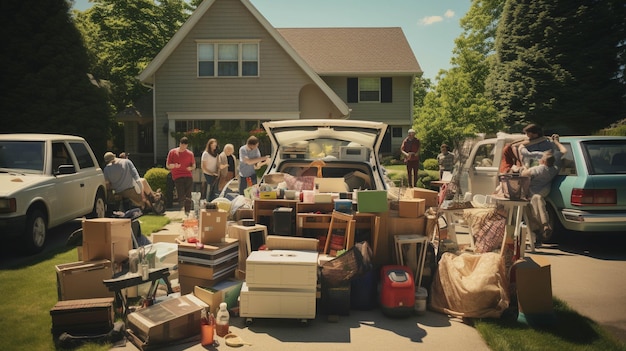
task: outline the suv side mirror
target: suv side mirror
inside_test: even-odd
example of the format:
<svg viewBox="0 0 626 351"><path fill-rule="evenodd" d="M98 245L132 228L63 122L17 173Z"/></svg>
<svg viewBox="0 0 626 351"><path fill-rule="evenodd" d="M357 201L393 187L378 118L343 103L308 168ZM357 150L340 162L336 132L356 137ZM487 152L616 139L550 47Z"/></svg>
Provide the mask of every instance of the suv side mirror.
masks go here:
<svg viewBox="0 0 626 351"><path fill-rule="evenodd" d="M76 173L76 170L74 165L61 165L58 167L58 171L60 175L71 174Z"/></svg>

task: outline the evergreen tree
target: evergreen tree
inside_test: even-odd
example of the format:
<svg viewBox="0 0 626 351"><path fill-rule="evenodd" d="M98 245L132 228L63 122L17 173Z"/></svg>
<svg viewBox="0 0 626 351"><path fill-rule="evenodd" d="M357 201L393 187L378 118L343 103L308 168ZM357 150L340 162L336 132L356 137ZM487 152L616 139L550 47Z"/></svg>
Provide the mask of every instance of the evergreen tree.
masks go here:
<svg viewBox="0 0 626 351"><path fill-rule="evenodd" d="M4 120L0 127L2 132L30 132L74 134L85 137L99 155L105 151L109 122L105 91L89 79L88 61L80 33L76 29L71 19L68 2L64 0L5 0L0 3L0 17L2 24L0 35L3 46L3 53L0 57L0 75L2 90L0 97L0 108L3 112Z"/></svg>
<svg viewBox="0 0 626 351"><path fill-rule="evenodd" d="M625 107L626 85L624 81L624 55L626 6L619 0L589 1L584 3L566 0L549 1L543 0L508 0L504 9L498 30L496 44L497 60L488 80L488 92L495 102L500 116L513 131L519 131L528 123L538 123L550 130L565 134L588 134L625 117Z"/></svg>

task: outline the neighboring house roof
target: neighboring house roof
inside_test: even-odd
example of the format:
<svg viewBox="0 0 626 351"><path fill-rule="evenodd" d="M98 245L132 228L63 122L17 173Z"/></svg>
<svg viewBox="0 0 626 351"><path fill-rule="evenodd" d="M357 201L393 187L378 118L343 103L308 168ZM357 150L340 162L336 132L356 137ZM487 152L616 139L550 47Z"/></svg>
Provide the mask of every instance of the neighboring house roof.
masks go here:
<svg viewBox="0 0 626 351"><path fill-rule="evenodd" d="M344 116L349 116L350 110L347 105L312 69L295 51L277 31L258 11L248 0L239 0L287 53L319 87ZM138 78L141 82L153 84L154 75L161 66L209 9L214 4L216 0L205 0L198 6L194 12L159 53L140 74Z"/></svg>
<svg viewBox="0 0 626 351"><path fill-rule="evenodd" d="M148 93L141 96L134 102L132 106L129 106L122 111L117 114L116 118L121 121L137 121L141 122L143 119L147 119L152 118L153 114L153 98L152 94Z"/></svg>
<svg viewBox="0 0 626 351"><path fill-rule="evenodd" d="M278 31L307 63L320 75L373 74L420 74L422 71L400 27L384 27L382 28L277 28Z"/></svg>

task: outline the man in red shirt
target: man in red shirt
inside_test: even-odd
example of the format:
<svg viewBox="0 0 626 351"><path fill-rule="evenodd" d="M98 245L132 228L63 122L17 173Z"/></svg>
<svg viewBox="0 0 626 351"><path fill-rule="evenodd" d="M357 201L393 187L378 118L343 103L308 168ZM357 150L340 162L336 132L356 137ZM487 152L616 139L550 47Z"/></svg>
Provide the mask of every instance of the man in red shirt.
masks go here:
<svg viewBox="0 0 626 351"><path fill-rule="evenodd" d="M185 213L188 214L191 210L192 203L191 196L193 185L193 177L192 172L196 167L194 153L187 149L188 145L188 137L182 137L179 142L179 147L171 149L168 153L166 162L166 166L171 172L176 189L179 203L184 206Z"/></svg>
<svg viewBox="0 0 626 351"><path fill-rule="evenodd" d="M401 147L401 152L404 157L404 161L406 165L408 178L409 187L416 187L417 185L419 164L420 140L415 137L415 132L413 129L409 129L407 137L403 141Z"/></svg>

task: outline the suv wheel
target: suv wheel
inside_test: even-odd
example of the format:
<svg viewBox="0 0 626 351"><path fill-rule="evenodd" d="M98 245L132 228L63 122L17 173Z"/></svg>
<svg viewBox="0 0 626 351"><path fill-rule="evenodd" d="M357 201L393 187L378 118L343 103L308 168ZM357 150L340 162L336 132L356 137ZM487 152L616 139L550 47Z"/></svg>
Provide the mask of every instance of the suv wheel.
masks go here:
<svg viewBox="0 0 626 351"><path fill-rule="evenodd" d="M95 218L102 218L106 216L106 205L105 201L104 196L101 191L98 191L98 192L94 201L94 205L93 210L90 216L90 217Z"/></svg>
<svg viewBox="0 0 626 351"><path fill-rule="evenodd" d="M26 225L23 237L24 248L28 253L33 254L39 253L43 250L47 234L47 228L46 217L39 209L33 209L28 212L26 221Z"/></svg>

